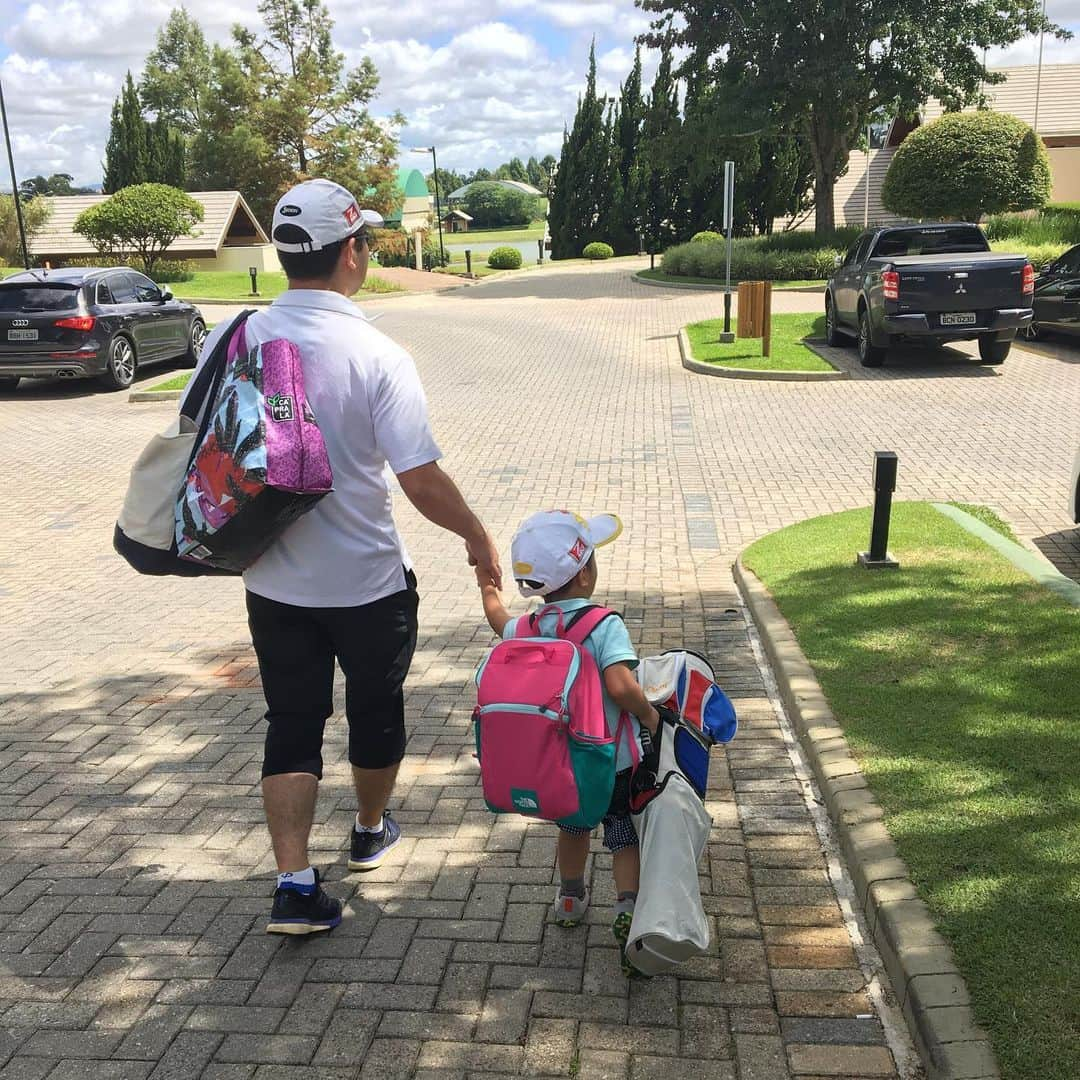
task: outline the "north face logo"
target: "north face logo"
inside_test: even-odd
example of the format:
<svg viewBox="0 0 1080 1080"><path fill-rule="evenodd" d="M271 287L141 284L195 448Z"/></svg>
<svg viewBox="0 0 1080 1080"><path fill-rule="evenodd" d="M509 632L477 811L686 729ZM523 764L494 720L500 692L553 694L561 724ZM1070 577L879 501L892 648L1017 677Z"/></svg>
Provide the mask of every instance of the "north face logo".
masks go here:
<svg viewBox="0 0 1080 1080"><path fill-rule="evenodd" d="M280 422L293 421L294 417L293 397L282 394L278 394L266 398L266 404L270 408L272 421Z"/></svg>
<svg viewBox="0 0 1080 1080"><path fill-rule="evenodd" d="M539 805L537 793L532 791L517 789L511 789L511 800L515 808L522 813L535 813L539 811Z"/></svg>

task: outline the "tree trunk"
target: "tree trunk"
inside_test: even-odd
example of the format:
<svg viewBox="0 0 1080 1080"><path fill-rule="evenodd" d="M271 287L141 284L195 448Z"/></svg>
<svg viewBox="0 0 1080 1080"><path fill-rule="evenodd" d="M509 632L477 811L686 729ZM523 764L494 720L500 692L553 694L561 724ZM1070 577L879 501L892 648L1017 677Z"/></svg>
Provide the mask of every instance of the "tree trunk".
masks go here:
<svg viewBox="0 0 1080 1080"><path fill-rule="evenodd" d="M815 235L819 238L827 238L835 231L835 212L834 199L835 181L831 169L820 170L815 163Z"/></svg>

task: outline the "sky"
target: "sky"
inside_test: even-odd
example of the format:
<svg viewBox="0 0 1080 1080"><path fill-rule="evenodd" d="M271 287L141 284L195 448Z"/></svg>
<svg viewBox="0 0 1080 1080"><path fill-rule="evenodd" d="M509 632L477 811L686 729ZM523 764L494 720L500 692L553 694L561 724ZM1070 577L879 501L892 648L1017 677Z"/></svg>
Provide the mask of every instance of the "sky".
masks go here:
<svg viewBox="0 0 1080 1080"><path fill-rule="evenodd" d="M400 110L409 121L401 134L402 162L429 171L431 160L408 149L435 144L440 166L463 171L495 166L513 156L559 154L564 126L570 123L584 83L590 42L596 40L600 91L614 94L632 64L634 38L648 23L631 0L326 0L335 22L335 42L352 64L369 55L380 71L380 91L371 111L380 116ZM18 176L67 172L85 186L99 183L111 107L127 69L138 78L146 55L174 5L166 0L115 0L95 5L82 0L0 0L0 66ZM259 25L255 0L187 0L185 5L211 41L227 42L232 24ZM1080 0L1048 0L1048 15L1075 31L1073 41L1045 41L1044 63L1080 62ZM989 57L991 65L1036 63L1038 41L1030 38ZM646 87L655 69L655 56L645 56ZM0 188L9 189L5 169Z"/></svg>

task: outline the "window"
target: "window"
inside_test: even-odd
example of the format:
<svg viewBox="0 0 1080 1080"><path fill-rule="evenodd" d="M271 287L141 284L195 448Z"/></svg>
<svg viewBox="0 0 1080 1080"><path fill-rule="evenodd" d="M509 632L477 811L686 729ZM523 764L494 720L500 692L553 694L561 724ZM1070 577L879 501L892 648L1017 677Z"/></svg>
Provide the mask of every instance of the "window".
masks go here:
<svg viewBox="0 0 1080 1080"><path fill-rule="evenodd" d="M0 311L7 312L35 311L46 312L75 310L78 306L78 286L69 284L44 285L19 283L0 286Z"/></svg>
<svg viewBox="0 0 1080 1080"><path fill-rule="evenodd" d="M157 286L146 276L136 273L127 273L126 277L132 282L137 302L144 303L158 303L161 299L161 293Z"/></svg>
<svg viewBox="0 0 1080 1080"><path fill-rule="evenodd" d="M858 253L863 244L862 237L849 249L846 255L843 266L848 267L855 265Z"/></svg>
<svg viewBox="0 0 1080 1080"><path fill-rule="evenodd" d="M951 226L907 229L891 231L883 234L874 252L874 257L895 257L929 255L933 254L985 252L989 250L984 234L977 226Z"/></svg>
<svg viewBox="0 0 1080 1080"><path fill-rule="evenodd" d="M100 279L97 284L94 302L98 305L110 305L114 303L107 279Z"/></svg>
<svg viewBox="0 0 1080 1080"><path fill-rule="evenodd" d="M126 274L116 274L109 277L109 285L113 298L114 303L121 304L134 303L136 299L132 275Z"/></svg>

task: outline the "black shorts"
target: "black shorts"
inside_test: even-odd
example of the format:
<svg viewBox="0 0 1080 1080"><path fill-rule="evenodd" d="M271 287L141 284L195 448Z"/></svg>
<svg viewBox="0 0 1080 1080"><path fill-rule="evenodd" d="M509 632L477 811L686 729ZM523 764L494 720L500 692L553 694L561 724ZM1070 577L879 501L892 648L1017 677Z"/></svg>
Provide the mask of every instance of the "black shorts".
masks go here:
<svg viewBox="0 0 1080 1080"><path fill-rule="evenodd" d="M350 764L373 770L400 763L405 751L403 684L416 646L418 597L415 576L408 570L405 590L365 605L341 608L309 608L285 604L246 592L249 625L267 705L267 728L262 776L301 772L321 778L323 769L321 752L325 722L333 711L335 659L345 675Z"/></svg>

